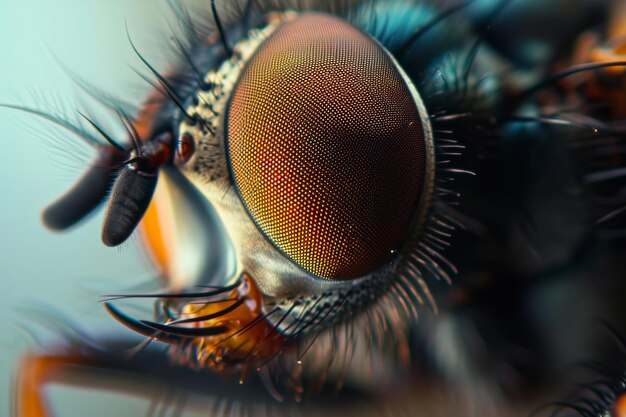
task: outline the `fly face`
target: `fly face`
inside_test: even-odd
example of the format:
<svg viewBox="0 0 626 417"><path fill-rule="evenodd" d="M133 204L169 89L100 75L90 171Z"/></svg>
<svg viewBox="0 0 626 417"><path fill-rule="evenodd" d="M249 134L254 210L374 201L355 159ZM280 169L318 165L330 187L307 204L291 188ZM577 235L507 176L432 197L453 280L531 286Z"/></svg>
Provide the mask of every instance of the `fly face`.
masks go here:
<svg viewBox="0 0 626 417"><path fill-rule="evenodd" d="M328 326L375 303L395 282L410 257L421 259L415 250L423 235L432 200L435 170L433 134L428 115L415 85L390 52L369 35L340 19L323 13L288 13L266 15L263 25L233 45L232 54L202 77L202 86L189 99L177 129L177 155L173 162L195 188L185 194L205 197L206 212L215 211L223 238L233 246L233 275L200 277L195 281L226 285L246 276L245 283L259 289L261 297L253 302L257 311L249 317L253 320L234 327L235 332L267 325L269 330L259 332L264 339L273 331L293 338ZM245 297L238 288L232 295L233 305L193 314L188 303L176 306L175 319L160 331L189 332L173 326L204 322L202 329L220 325L231 308L245 311ZM196 229L193 234L215 233L199 211L200 218L184 217L184 222L207 226ZM205 247L197 244L190 252L201 254ZM184 246L167 239L172 248ZM152 241L163 233L155 230ZM326 87L327 95L317 94ZM147 223L154 223L149 212ZM166 219L165 225L178 222ZM438 251L425 245L435 255Z"/></svg>
<svg viewBox="0 0 626 417"><path fill-rule="evenodd" d="M105 308L116 320L145 338L141 348L160 342L168 347L162 379L185 373L173 383L187 387L191 368L213 382L216 371L253 386L257 376L274 399L315 397L327 387L361 389L377 397L399 386L428 398L430 385L422 391L421 381L443 377L448 390L473 402L483 394L540 385L537 368L549 373L537 335L551 308L529 310L564 264L581 255L588 242L594 208L578 178L604 179L602 171L587 178L585 170L619 166L619 126L601 119L619 114L580 105L578 94L590 103L621 97L612 90L600 70L583 89L573 75L624 65L610 61L620 50L593 49L592 66L557 69L568 65L556 53L568 29L591 27L583 16L573 16L562 36L537 40L516 16L553 16L532 0L507 8L507 3L465 2L450 6L447 2L289 2L289 6L251 1L238 11L206 3L204 9L213 25L209 31L197 26L198 16L178 8L187 36L173 40L178 57L168 73L160 73L130 41L154 88L136 115L111 102L105 103L125 129L124 140L109 134L93 115L81 114L83 128L37 110L14 106L56 122L82 137L96 150L95 162L73 189L43 212L45 223L53 229L67 229L106 201L102 240L107 246L119 246L138 228L144 245L164 278L165 288L156 292L114 295L106 298ZM154 303L154 315L133 313L117 299L147 299ZM104 363L120 365L107 349ZM619 217L619 209L604 216L612 221ZM521 352L532 352L535 368ZM420 396L419 411L430 410ZM89 356L101 359L100 353L87 349Z"/></svg>

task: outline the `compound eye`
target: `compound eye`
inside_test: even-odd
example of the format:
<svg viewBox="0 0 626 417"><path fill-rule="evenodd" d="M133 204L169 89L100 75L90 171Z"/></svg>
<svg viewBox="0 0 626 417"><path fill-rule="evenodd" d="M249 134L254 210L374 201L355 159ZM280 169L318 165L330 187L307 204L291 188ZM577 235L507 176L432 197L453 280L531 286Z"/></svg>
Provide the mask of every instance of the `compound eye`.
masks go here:
<svg viewBox="0 0 626 417"><path fill-rule="evenodd" d="M417 92L397 63L380 44L343 20L322 14L307 14L282 24L259 48L248 62L232 95L227 114L227 144L232 173L241 198L250 215L264 235L291 260L310 273L326 279L344 280L362 277L382 266L401 246L415 220L424 193L430 130Z"/></svg>

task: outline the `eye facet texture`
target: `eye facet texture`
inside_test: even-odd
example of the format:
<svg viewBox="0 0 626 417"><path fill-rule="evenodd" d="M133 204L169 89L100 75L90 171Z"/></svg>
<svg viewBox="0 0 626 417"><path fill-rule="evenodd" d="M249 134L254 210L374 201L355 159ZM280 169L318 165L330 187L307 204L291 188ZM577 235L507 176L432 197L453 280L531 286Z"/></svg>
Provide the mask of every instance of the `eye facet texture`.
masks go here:
<svg viewBox="0 0 626 417"><path fill-rule="evenodd" d="M232 96L227 115L227 145L232 172L243 203L262 232L290 259L311 273L323 278L340 280L360 278L383 265L401 245L417 213L423 191L426 171L426 134L415 99L396 64L378 43L343 20L322 14L308 14L283 24L261 45L244 70Z"/></svg>

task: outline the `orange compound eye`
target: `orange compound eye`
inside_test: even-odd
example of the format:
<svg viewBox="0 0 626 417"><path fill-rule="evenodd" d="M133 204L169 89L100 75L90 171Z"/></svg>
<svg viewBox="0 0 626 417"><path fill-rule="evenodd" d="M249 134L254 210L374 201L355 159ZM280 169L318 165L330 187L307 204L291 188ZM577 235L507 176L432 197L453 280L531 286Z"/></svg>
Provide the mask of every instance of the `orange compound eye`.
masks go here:
<svg viewBox="0 0 626 417"><path fill-rule="evenodd" d="M290 259L309 272L323 278L341 280L359 278L382 266L400 246L415 219L424 193L429 151L430 129L419 95L395 60L380 44L343 20L322 14L307 14L282 24L259 48L242 73L231 99L227 117L227 145L232 172L241 197L249 213L265 236Z"/></svg>

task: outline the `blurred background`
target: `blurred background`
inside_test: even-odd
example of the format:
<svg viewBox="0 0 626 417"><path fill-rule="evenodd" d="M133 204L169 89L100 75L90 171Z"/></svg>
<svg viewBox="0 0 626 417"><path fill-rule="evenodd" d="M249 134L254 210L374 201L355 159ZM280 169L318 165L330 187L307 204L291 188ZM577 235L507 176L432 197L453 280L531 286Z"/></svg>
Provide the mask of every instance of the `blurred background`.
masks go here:
<svg viewBox="0 0 626 417"><path fill-rule="evenodd" d="M0 274L2 281L0 293L0 407L0 416L9 415L11 385L20 353L34 342L21 326L38 328L22 309L53 307L68 315L93 323L106 316L97 296L150 279L151 270L136 240L119 249L105 248L100 241L101 212L67 233L58 234L47 231L39 220L40 210L67 189L80 173L91 152L77 138L48 123L17 111L0 108L0 142L4 150L0 171L1 206L0 229ZM84 79L104 90L133 102L139 101L144 86L129 66L140 67L128 41L125 28L126 23L136 44L153 57L155 37L164 35L170 10L165 2L149 0L114 0L86 2L82 0L1 0L0 8L0 103L18 104L44 108L58 108L70 115L82 107L77 98L79 90L58 61ZM120 398L101 410L91 404L89 415L114 415L132 403ZM57 401L71 401L78 411L81 406L70 393L59 393ZM94 398L82 396L84 406Z"/></svg>
<svg viewBox="0 0 626 417"><path fill-rule="evenodd" d="M41 329L31 310L57 311L88 326L87 331L97 333L106 328L121 328L104 312L99 295L127 290L152 279L155 274L135 238L121 248L108 249L99 241L102 210L74 229L62 234L47 231L39 220L42 208L66 191L90 161L90 151L78 138L47 122L15 110L0 108L0 139L4 152L0 170L1 207L0 226L0 327L4 330L0 335L0 416L10 415L10 396L19 358L25 350L37 344L29 329ZM77 110L87 110L89 114L98 115L98 106L77 85L64 68L104 91L134 104L141 102L147 86L131 68L143 69L128 41L126 26L139 50L159 68L164 68L163 42L172 31L173 16L165 0L117 0L97 1L71 0L0 0L0 103L23 105L49 110L58 110L73 118ZM610 271L601 270L591 261L579 271L565 271L564 276L579 274L588 276L575 292L559 281L529 301L538 305L532 320L545 326L547 334L561 342L554 350L563 356L562 346L577 345L569 341L585 334L571 306L581 309L578 315L588 317L584 297L594 289L620 297L619 311L623 311L622 292L603 286L602 277L622 277L622 263L609 264ZM53 405L59 416L78 416L145 415L148 403L125 395L91 391L87 396L84 389L51 386ZM446 326L465 329L474 322L453 318L439 326L443 346L452 347ZM543 4L559 9L565 2L528 1L517 4ZM460 365L452 360L449 370L453 380ZM576 350L559 359L581 358ZM550 240L559 243L568 240L555 233ZM534 203L540 209L546 206L546 201L539 197ZM476 362L478 372L489 368L482 363ZM550 25L528 25L533 31ZM542 313L552 311L551 324ZM598 254L608 253L605 247L599 247ZM496 0L484 0L475 4L489 4ZM524 23L533 19L525 17L516 21ZM427 324L421 328L426 334L430 329ZM552 331L557 326L563 330L560 334ZM577 0L589 4L596 0ZM459 309L450 315L465 313ZM531 316L524 310L523 319ZM458 344L463 352L467 346ZM536 240L546 240L542 234ZM548 225L553 217L546 217Z"/></svg>

